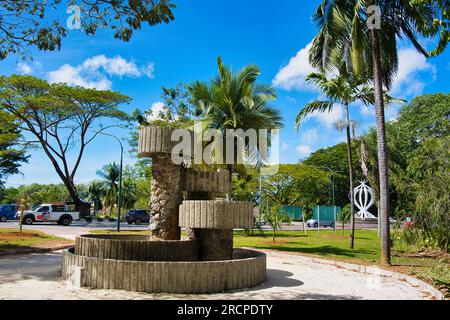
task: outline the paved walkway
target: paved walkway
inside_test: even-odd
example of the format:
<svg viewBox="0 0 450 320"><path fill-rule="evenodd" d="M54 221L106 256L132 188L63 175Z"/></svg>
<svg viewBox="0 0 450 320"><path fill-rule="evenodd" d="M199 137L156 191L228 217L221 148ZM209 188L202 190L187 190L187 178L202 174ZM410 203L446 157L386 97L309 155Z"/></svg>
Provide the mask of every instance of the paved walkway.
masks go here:
<svg viewBox="0 0 450 320"><path fill-rule="evenodd" d="M249 290L241 290L229 293L206 295L147 294L115 290L96 290L74 287L60 280L60 274L61 252L43 254L21 255L0 258L0 299L147 299L296 299L403 299L408 300L433 298L431 291L424 290L405 281L389 277L375 276L328 264L315 262L311 258L279 252L268 252L267 268L268 272L268 279L263 285Z"/></svg>

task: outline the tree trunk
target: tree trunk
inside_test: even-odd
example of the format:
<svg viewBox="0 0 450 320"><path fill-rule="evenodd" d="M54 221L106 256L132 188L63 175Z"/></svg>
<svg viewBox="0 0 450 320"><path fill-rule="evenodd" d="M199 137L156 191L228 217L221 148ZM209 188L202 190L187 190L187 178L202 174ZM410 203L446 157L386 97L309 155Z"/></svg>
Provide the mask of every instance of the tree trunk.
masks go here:
<svg viewBox="0 0 450 320"><path fill-rule="evenodd" d="M182 166L173 164L170 154L155 154L152 158L152 182L151 202L150 207L154 214L151 226L152 235L163 240L179 240L181 236L180 228L178 222L179 206L182 200L181 183L181 172Z"/></svg>
<svg viewBox="0 0 450 320"><path fill-rule="evenodd" d="M350 196L351 214L351 222L350 241L349 246L352 250L354 248L355 228L355 221L354 198L353 174L353 166L352 147L352 143L350 131L350 123L348 105L345 105L346 122L347 150L348 155L349 177Z"/></svg>
<svg viewBox="0 0 450 320"><path fill-rule="evenodd" d="M384 108L383 91L382 76L381 57L379 40L379 30L373 29L371 32L373 67L374 79L375 99L376 119L377 139L378 157L380 198L379 201L380 222L381 242L381 265L390 265L390 236L389 213L389 198L388 175L388 159L386 138L385 123Z"/></svg>

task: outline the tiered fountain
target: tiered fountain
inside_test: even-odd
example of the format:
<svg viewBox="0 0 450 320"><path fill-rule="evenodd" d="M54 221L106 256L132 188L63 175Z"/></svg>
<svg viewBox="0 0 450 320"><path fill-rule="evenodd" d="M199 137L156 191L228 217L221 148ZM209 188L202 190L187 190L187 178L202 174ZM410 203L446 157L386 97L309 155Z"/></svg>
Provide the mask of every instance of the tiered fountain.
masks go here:
<svg viewBox="0 0 450 320"><path fill-rule="evenodd" d="M145 127L140 130L139 139L139 157L152 157L152 180L151 209L155 214L150 225L151 235L84 235L76 238L75 247L64 252L62 263L62 277L78 286L102 289L119 289L155 293L213 293L256 286L264 282L266 278L266 257L264 253L242 249L233 249L233 228L250 228L253 224L253 205L249 202L239 202L215 199L229 190L229 176L227 170L209 171L197 171L172 163L171 155L175 142L170 140L173 129L160 127ZM181 227L188 229L189 239L181 239Z"/></svg>

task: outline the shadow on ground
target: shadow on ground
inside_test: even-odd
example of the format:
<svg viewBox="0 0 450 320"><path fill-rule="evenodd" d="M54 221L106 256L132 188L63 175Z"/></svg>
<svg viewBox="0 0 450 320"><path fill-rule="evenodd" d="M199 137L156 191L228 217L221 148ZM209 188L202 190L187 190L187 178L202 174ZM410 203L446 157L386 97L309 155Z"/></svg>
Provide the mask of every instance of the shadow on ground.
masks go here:
<svg viewBox="0 0 450 320"><path fill-rule="evenodd" d="M31 254L21 255L11 255L0 257L0 270L4 270L0 274L0 284L17 282L30 279L34 279L42 281L54 280L56 281L60 280L61 270L61 252L52 252L50 253ZM36 257L40 257L37 260Z"/></svg>

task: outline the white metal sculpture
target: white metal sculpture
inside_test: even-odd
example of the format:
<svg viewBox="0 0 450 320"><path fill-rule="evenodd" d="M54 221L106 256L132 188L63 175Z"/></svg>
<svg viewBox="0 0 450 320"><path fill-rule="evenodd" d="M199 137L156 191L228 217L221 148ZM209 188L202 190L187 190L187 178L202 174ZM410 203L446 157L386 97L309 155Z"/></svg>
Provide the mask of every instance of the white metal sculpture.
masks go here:
<svg viewBox="0 0 450 320"><path fill-rule="evenodd" d="M360 210L355 214L357 218L361 218L365 219L369 218L377 218L367 210L373 206L375 199L375 197L373 189L367 185L367 181L361 181L360 185L354 188L354 198L355 206Z"/></svg>

